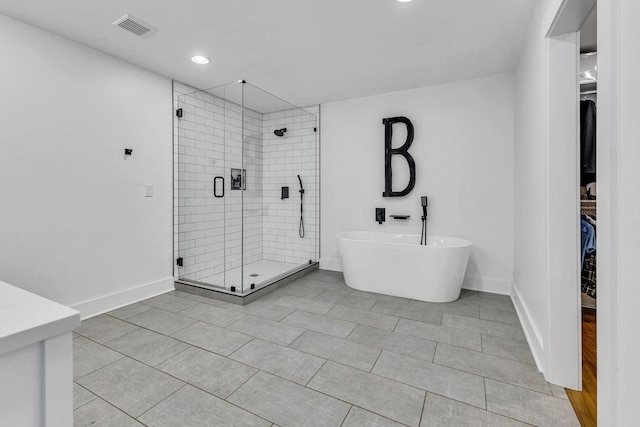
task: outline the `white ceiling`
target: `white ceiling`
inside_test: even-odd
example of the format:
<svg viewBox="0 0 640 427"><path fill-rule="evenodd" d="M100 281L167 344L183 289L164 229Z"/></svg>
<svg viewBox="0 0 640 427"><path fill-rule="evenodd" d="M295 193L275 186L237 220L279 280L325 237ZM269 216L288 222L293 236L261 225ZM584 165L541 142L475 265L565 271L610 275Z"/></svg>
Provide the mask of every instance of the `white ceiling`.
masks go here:
<svg viewBox="0 0 640 427"><path fill-rule="evenodd" d="M515 68L527 28L537 0L416 0L411 3L399 3L394 0L99 0L0 0L0 12L77 41L161 74L203 89L242 79L298 105L309 105L507 72ZM110 24L127 12L156 27L159 32L147 38L140 38ZM204 66L195 65L188 59L196 53L212 58L211 64Z"/></svg>

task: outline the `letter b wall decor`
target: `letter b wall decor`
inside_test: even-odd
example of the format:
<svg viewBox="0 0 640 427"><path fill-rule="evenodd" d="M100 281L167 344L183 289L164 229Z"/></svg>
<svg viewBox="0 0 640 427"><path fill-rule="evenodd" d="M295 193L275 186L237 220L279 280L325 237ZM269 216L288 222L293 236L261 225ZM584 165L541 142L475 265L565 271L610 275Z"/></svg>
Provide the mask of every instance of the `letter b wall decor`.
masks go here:
<svg viewBox="0 0 640 427"><path fill-rule="evenodd" d="M413 157L409 154L408 150L413 141L414 133L414 129L410 120L400 115L399 117L385 118L382 121L385 127L385 190L382 197L398 197L408 195L414 187L416 179L415 168L415 163ZM400 155L404 157L408 163L410 175L409 182L405 188L401 191L396 192L392 191L392 166L391 161L393 155ZM398 148L392 148L393 124L400 123L405 125L407 129L407 138L404 144Z"/></svg>

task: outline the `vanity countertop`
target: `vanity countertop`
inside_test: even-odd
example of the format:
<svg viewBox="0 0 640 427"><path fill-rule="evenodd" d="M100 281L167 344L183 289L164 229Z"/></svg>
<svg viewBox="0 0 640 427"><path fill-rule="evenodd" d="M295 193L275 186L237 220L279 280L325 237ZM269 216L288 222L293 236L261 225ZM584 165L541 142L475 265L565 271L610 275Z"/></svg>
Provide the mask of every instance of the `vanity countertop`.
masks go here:
<svg viewBox="0 0 640 427"><path fill-rule="evenodd" d="M0 355L71 331L80 325L80 312L32 293L0 281Z"/></svg>

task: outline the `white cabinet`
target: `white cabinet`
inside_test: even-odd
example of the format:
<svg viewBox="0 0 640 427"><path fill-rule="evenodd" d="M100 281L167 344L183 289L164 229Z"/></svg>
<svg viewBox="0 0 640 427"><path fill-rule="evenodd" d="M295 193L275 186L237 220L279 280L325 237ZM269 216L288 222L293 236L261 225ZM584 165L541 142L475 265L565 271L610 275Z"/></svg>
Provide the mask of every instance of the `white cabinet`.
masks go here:
<svg viewBox="0 0 640 427"><path fill-rule="evenodd" d="M19 427L65 427L73 425L73 415L72 330L80 325L80 315L77 311L0 281L0 425Z"/></svg>

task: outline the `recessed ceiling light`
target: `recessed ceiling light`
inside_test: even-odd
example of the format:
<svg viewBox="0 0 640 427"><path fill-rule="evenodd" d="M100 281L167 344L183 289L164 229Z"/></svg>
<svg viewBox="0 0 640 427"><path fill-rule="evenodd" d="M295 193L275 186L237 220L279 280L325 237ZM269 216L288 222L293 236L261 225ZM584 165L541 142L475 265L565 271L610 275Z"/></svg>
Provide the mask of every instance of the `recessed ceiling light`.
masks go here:
<svg viewBox="0 0 640 427"><path fill-rule="evenodd" d="M398 2L403 3L407 3L412 1L414 0L395 0Z"/></svg>
<svg viewBox="0 0 640 427"><path fill-rule="evenodd" d="M204 56L196 55L197 56L193 56L191 59L194 63L202 65L207 64L211 61L210 60Z"/></svg>

